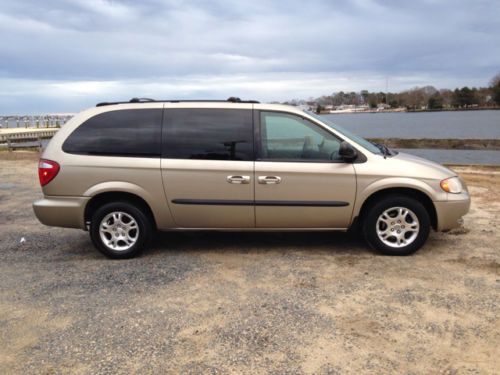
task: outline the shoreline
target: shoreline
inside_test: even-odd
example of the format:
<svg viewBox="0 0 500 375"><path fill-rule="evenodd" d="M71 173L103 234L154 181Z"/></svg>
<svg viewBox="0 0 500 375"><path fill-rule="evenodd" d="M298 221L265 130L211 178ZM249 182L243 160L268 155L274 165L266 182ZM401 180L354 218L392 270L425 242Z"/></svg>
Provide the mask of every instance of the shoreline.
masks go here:
<svg viewBox="0 0 500 375"><path fill-rule="evenodd" d="M394 148L417 149L456 150L477 150L500 151L500 139L455 139L425 138L418 139L416 138L365 138L368 140L377 143L385 144L389 147Z"/></svg>
<svg viewBox="0 0 500 375"><path fill-rule="evenodd" d="M318 114L323 115L331 115L354 114L381 113L414 113L437 112L460 112L477 111L496 110L500 110L500 107L480 107L478 108L453 108L431 109L408 109L404 108L384 109L379 110L375 109L364 110L342 111L335 111L329 112L323 111Z"/></svg>

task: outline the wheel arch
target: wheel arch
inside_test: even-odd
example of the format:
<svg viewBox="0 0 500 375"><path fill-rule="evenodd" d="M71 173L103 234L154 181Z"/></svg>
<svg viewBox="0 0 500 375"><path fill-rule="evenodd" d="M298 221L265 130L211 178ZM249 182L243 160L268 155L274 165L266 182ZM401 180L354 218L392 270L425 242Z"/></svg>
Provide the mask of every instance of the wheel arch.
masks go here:
<svg viewBox="0 0 500 375"><path fill-rule="evenodd" d="M366 215L366 213L373 204L384 197L394 195L403 195L414 199L422 203L427 212L428 212L432 227L435 231L438 227L437 214L436 209L432 200L427 194L417 189L409 187L390 187L376 191L369 195L363 202L355 221L356 225L362 224L363 220Z"/></svg>
<svg viewBox="0 0 500 375"><path fill-rule="evenodd" d="M143 210L143 211L150 219L155 229L157 228L156 220L152 210L149 204L141 197L135 194L129 192L117 191L108 191L97 194L90 199L87 203L85 207L84 214L84 221L87 227L93 214L98 208L107 203L116 202L125 202L130 203Z"/></svg>

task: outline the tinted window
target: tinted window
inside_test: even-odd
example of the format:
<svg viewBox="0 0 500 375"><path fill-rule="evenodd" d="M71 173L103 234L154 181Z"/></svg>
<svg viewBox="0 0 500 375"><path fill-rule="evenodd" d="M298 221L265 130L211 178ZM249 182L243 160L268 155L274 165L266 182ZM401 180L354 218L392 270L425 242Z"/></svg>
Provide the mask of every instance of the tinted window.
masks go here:
<svg viewBox="0 0 500 375"><path fill-rule="evenodd" d="M286 161L301 160L320 160L324 161L335 160L340 160L338 153L341 141L332 134L313 123L298 116L275 112L261 112L261 126L260 130L261 138L261 157L265 160L282 160Z"/></svg>
<svg viewBox="0 0 500 375"><path fill-rule="evenodd" d="M73 131L63 145L63 151L70 153L119 156L126 156L159 157L161 145L161 131L162 109L135 109L133 110L119 110L102 113L90 118Z"/></svg>
<svg viewBox="0 0 500 375"><path fill-rule="evenodd" d="M186 159L235 160L253 160L253 137L252 110L228 109L165 109L163 149L163 158Z"/></svg>

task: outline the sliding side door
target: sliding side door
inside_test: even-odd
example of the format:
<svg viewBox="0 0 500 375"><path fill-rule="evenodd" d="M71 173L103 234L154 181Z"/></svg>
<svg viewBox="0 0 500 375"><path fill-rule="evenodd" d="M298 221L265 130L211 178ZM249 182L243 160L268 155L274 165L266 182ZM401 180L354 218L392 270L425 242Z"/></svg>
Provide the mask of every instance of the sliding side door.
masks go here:
<svg viewBox="0 0 500 375"><path fill-rule="evenodd" d="M170 210L177 226L187 228L241 228L255 227L254 200L254 174L253 150L254 142L251 104L234 104L234 108L229 109L217 108L180 108L170 109L166 106L164 113L163 140L161 165L164 188Z"/></svg>

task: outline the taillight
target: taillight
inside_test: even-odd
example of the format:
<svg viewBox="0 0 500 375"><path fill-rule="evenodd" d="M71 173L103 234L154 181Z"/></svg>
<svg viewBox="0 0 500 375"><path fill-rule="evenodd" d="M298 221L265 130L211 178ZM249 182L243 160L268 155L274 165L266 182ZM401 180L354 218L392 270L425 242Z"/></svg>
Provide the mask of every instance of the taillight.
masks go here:
<svg viewBox="0 0 500 375"><path fill-rule="evenodd" d="M55 178L61 168L57 162L45 159L40 159L39 164L38 171L40 183L42 187L46 185Z"/></svg>

